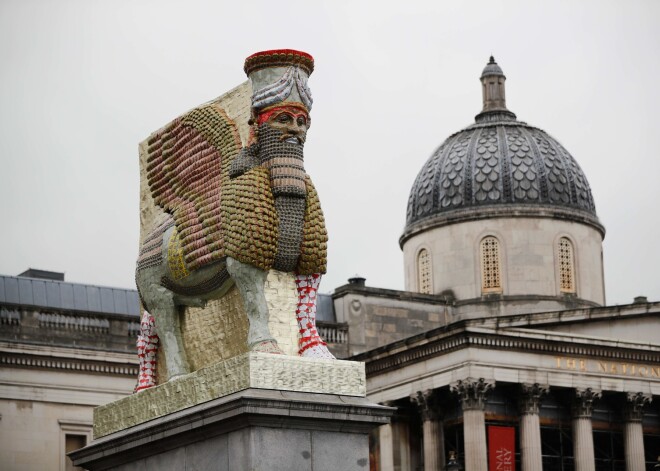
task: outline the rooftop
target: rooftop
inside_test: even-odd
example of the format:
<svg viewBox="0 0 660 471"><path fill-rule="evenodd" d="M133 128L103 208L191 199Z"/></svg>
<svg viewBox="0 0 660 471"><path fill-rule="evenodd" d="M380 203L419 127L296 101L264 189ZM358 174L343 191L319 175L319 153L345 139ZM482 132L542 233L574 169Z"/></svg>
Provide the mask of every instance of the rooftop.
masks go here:
<svg viewBox="0 0 660 471"><path fill-rule="evenodd" d="M7 304L87 312L98 312L102 313L126 315L139 317L140 307L137 290L107 287L58 281L53 275L60 275L63 281L63 274L38 270L30 269L18 276L12 276L0 275L0 303Z"/></svg>

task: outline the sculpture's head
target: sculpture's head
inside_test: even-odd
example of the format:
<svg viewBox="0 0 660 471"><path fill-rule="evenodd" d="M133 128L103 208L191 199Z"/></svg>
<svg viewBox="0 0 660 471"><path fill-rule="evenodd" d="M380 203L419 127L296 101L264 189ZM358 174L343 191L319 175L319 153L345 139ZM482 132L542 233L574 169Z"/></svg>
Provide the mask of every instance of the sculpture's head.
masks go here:
<svg viewBox="0 0 660 471"><path fill-rule="evenodd" d="M306 139L306 134L310 124L309 113L304 107L294 103L288 104L282 103L260 111L256 118L258 127L261 128L269 127L282 134L277 138L287 143L303 146Z"/></svg>
<svg viewBox="0 0 660 471"><path fill-rule="evenodd" d="M253 88L251 128L252 138L256 141L259 161L270 169L272 189L275 195L306 196L305 174L303 163L303 149L310 123L309 111L312 105L311 93L307 85L308 79L313 70L314 64L312 56L303 52L286 49L259 52L246 58L244 69L250 80Z"/></svg>

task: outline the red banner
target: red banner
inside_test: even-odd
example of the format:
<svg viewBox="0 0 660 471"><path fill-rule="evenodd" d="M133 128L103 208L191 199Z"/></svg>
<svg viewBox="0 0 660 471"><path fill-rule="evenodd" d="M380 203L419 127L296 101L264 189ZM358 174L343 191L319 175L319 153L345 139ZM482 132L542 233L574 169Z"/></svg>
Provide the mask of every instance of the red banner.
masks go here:
<svg viewBox="0 0 660 471"><path fill-rule="evenodd" d="M513 427L493 426L488 426L488 444L489 466L489 471L515 471L515 430Z"/></svg>

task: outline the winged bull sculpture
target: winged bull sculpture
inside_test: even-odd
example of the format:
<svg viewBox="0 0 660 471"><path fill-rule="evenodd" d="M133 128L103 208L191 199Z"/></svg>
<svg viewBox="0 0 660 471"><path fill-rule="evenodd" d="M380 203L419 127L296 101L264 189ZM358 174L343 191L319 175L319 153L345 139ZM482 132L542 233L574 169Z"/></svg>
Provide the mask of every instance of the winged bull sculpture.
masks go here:
<svg viewBox="0 0 660 471"><path fill-rule="evenodd" d="M246 59L244 69L254 89L251 105L250 138L243 148L236 125L218 104L208 104L192 110L152 135L148 141L147 180L153 201L164 210L164 216L144 238L137 263L136 280L142 304L148 313L144 318L141 359L152 363L157 341L163 350L169 379L190 373L182 338L180 317L185 306L203 306L208 300L220 298L235 284L242 298L248 317L248 348L258 352L282 353L268 327L269 312L264 291L264 285L268 271L274 269L295 274L298 302L295 313L300 331L299 356L334 359L316 330L316 297L321 276L326 270L327 232L317 193L304 168L303 150L310 121L312 98L306 82L314 67L313 57L303 52L291 50L273 50L254 54ZM143 365L137 391L153 386L154 367ZM148 314L153 316L157 336Z"/></svg>

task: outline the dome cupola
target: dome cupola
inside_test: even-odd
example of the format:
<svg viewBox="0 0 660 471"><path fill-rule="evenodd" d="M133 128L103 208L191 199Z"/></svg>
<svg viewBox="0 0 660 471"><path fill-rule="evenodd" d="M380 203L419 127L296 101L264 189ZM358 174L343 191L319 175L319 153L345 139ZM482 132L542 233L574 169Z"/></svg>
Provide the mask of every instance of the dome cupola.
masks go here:
<svg viewBox="0 0 660 471"><path fill-rule="evenodd" d="M431 294L450 292L470 315L477 315L481 306L488 305L488 312L511 313L523 309L529 312L579 306L601 305L605 303L602 268L602 242L605 231L598 219L592 194L587 178L574 158L559 142L544 131L519 120L507 107L505 88L506 77L492 55L480 77L484 107L475 118L475 123L449 136L428 159L416 177L409 196L405 229L400 241L404 254L406 289Z"/></svg>
<svg viewBox="0 0 660 471"><path fill-rule="evenodd" d="M475 118L474 124L450 136L428 159L415 180L408 201L406 225L401 242L420 230L431 226L453 223L465 218L491 217L500 213L514 210L524 214L551 215L590 223L604 234L604 229L597 219L594 202L587 179L576 161L559 142L542 130L517 120L515 114L506 108L505 82L506 77L492 55L481 76L483 99L483 109Z"/></svg>

